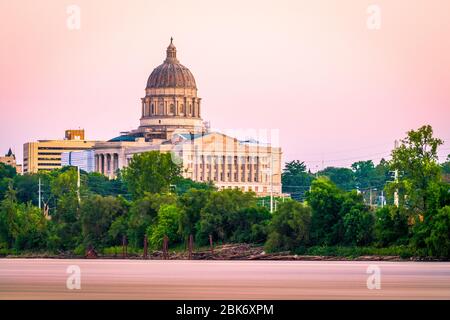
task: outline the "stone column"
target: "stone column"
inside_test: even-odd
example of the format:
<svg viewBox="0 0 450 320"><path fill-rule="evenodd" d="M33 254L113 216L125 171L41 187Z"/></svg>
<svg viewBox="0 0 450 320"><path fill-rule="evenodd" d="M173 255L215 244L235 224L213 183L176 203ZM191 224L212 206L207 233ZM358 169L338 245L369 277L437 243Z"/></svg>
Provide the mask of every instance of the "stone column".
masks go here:
<svg viewBox="0 0 450 320"><path fill-rule="evenodd" d="M112 154L108 153L106 155L106 174L109 178L110 177L111 169L111 155Z"/></svg>
<svg viewBox="0 0 450 320"><path fill-rule="evenodd" d="M118 155L117 153L113 153L113 177L116 177L117 172L118 168Z"/></svg>
<svg viewBox="0 0 450 320"><path fill-rule="evenodd" d="M100 154L100 166L101 168L100 173L105 174L105 158L104 154Z"/></svg>

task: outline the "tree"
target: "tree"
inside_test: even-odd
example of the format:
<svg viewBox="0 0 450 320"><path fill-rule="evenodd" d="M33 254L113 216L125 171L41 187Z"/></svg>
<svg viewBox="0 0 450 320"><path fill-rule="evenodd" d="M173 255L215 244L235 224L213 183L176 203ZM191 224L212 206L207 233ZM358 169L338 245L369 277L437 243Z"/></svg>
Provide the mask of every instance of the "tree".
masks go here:
<svg viewBox="0 0 450 320"><path fill-rule="evenodd" d="M374 186L374 180L376 172L375 171L375 167L371 159L367 161L359 161L352 164L351 167L354 173L355 181L357 188L362 189L366 189Z"/></svg>
<svg viewBox="0 0 450 320"><path fill-rule="evenodd" d="M71 166L62 172L57 173L57 176L51 180L51 192L56 200L56 208L52 215L52 219L55 223L54 231L55 235L54 239L59 242L52 244L62 249L74 249L82 242L80 218L77 181L77 170ZM80 196L85 194L84 182L81 184L80 191Z"/></svg>
<svg viewBox="0 0 450 320"><path fill-rule="evenodd" d="M325 176L329 178L336 186L343 190L348 191L356 188L355 178L354 174L352 170L347 168L328 167L318 173L321 176Z"/></svg>
<svg viewBox="0 0 450 320"><path fill-rule="evenodd" d="M367 245L371 243L373 239L374 218L368 207L364 204L362 196L355 191L344 193L340 214L343 218L344 240L344 244L351 245L359 245L357 246Z"/></svg>
<svg viewBox="0 0 450 320"><path fill-rule="evenodd" d="M17 202L15 189L14 191L10 186L5 198L0 205L0 242L4 243L9 248L13 248L18 250L27 249L36 249L45 248L48 234L47 229L47 222L42 213L38 208L31 205L31 203L23 204Z"/></svg>
<svg viewBox="0 0 450 320"><path fill-rule="evenodd" d="M211 191L207 190L190 189L179 198L180 207L182 208L182 215L180 221L180 232L185 239L191 234L195 235L198 231L198 225L200 218L200 213L205 206L208 201Z"/></svg>
<svg viewBox="0 0 450 320"><path fill-rule="evenodd" d="M434 216L431 225L431 232L429 236L425 241L428 249L429 254L440 257L449 258L450 256L450 206L445 206L439 210L437 215Z"/></svg>
<svg viewBox="0 0 450 320"><path fill-rule="evenodd" d="M426 248L426 240L430 235L431 230L433 226L432 222L433 216L437 214L440 204L443 202L441 198L443 194L441 188L441 168L438 163L437 149L444 141L433 137L433 131L431 126L425 125L416 130L407 131L407 137L401 140L402 144L397 148L392 151L392 159L390 163L393 170L398 170L400 176L398 182L391 183L386 188L390 194L398 189L401 208L407 212L412 225L412 230L413 236L410 241L415 248Z"/></svg>
<svg viewBox="0 0 450 320"><path fill-rule="evenodd" d="M198 230L196 238L199 243L206 243L209 235L211 234L215 240L227 242L240 236L235 233L240 224L239 220L241 216L240 211L245 208L255 207L258 205L254 194L250 192L246 193L236 189L226 189L224 190L211 193L205 206L201 212L197 230Z"/></svg>
<svg viewBox="0 0 450 320"><path fill-rule="evenodd" d="M282 175L282 184L283 192L290 193L302 193L307 190L308 190L311 183L314 178L314 176L306 171L306 165L298 160L294 160L286 163Z"/></svg>
<svg viewBox="0 0 450 320"><path fill-rule="evenodd" d="M11 166L6 164L0 163L0 201L4 198L7 191L9 187L12 183L13 179L16 175L16 172L15 168Z"/></svg>
<svg viewBox="0 0 450 320"><path fill-rule="evenodd" d="M270 225L268 238L265 246L266 250L270 251L285 250L294 251L306 246L309 244L311 219L311 209L304 204L291 200L290 200L280 204L277 210L273 215Z"/></svg>
<svg viewBox="0 0 450 320"><path fill-rule="evenodd" d="M178 243L181 239L179 232L179 221L182 214L181 209L174 204L164 204L159 208L156 220L154 224L148 226L147 231L150 246L155 249L161 249L164 237L167 236L171 244Z"/></svg>
<svg viewBox="0 0 450 320"><path fill-rule="evenodd" d="M341 214L341 208L343 200L343 191L340 189L326 177L320 177L311 184L311 191L307 193L307 202L312 209L311 228L311 239L315 244L324 245L334 245L340 243L342 240L344 231L343 228L343 222Z"/></svg>
<svg viewBox="0 0 450 320"><path fill-rule="evenodd" d="M94 172L86 173L86 183L88 190L92 193L104 196L116 196L120 195L125 197L128 195L128 191L122 178L120 171L115 179L110 179L104 175L100 173Z"/></svg>
<svg viewBox="0 0 450 320"><path fill-rule="evenodd" d="M249 207L245 207L239 210L235 215L233 214L229 216L227 221L229 224L235 226L229 237L229 242L244 243L263 243L267 240L268 227L272 216L267 208L258 206L251 206Z"/></svg>
<svg viewBox="0 0 450 320"><path fill-rule="evenodd" d="M102 248L108 245L112 244L112 239L108 236L108 232L113 222L117 217L126 216L126 208L120 200L111 196L103 197L99 195L91 195L82 201L80 209L80 218L82 230L83 243L86 248L91 245L96 248Z"/></svg>
<svg viewBox="0 0 450 320"><path fill-rule="evenodd" d="M127 235L128 235L130 244L135 247L142 247L143 243L143 239L149 226L155 223L158 211L162 205L176 204L176 196L173 194L160 194L146 193L143 197L133 202L130 209L128 224Z"/></svg>
<svg viewBox="0 0 450 320"><path fill-rule="evenodd" d="M171 186L175 184L180 177L181 169L179 165L172 161L171 154L169 153L161 153L157 151L152 151L134 155L128 167L123 170L123 177L130 191L135 199L143 196L145 192L154 193L160 193L170 191Z"/></svg>
<svg viewBox="0 0 450 320"><path fill-rule="evenodd" d="M403 244L407 243L408 239L408 233L409 231L407 215L400 208L393 206L384 206L386 207L380 208L376 211L375 228L375 237L379 245L383 247L398 244Z"/></svg>
<svg viewBox="0 0 450 320"><path fill-rule="evenodd" d="M450 175L450 153L447 157L446 162L444 162L441 166L443 174L448 175L446 176ZM450 182L450 179L449 180Z"/></svg>
<svg viewBox="0 0 450 320"><path fill-rule="evenodd" d="M440 181L440 169L438 164L437 149L444 141L433 137L433 131L431 126L425 125L420 128L416 131L412 130L407 132L407 137L401 140L402 144L397 148L392 151L392 155L391 166L393 170L398 170L400 174L400 180L398 184L393 184L391 189L396 188L401 189L407 197L407 202L404 204L416 214L425 215L438 208L430 207L432 195L434 186Z"/></svg>
<svg viewBox="0 0 450 320"><path fill-rule="evenodd" d="M206 182L199 182L186 178L180 177L176 180L175 187L175 191L177 195L182 195L189 191L193 189L198 190L212 191L217 189L212 181Z"/></svg>

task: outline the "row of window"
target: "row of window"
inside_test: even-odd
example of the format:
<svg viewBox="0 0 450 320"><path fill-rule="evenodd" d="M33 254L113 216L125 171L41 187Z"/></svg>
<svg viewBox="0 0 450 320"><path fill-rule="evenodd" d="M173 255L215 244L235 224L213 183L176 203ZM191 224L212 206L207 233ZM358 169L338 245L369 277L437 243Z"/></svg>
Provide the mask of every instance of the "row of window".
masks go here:
<svg viewBox="0 0 450 320"><path fill-rule="evenodd" d="M217 173L213 178L211 174L209 174L206 176L203 174L200 175L200 181L210 181L231 182L259 182L258 176L256 175L252 178L251 174L245 175L241 175L240 180L239 179L238 173L234 173L233 175L233 179L231 179L231 174L228 172L226 176L228 177L225 181L224 177L224 172L220 173L220 178L219 180L219 175Z"/></svg>
<svg viewBox="0 0 450 320"><path fill-rule="evenodd" d="M220 190L229 189L239 189L244 192L247 191L251 192L252 191L259 192L262 188L262 192L267 193L268 191L266 186L263 186L261 189L259 186L255 186L255 190L253 190L252 186L247 186L249 187L243 186L240 187L236 186L223 186L219 187Z"/></svg>
<svg viewBox="0 0 450 320"><path fill-rule="evenodd" d="M176 109L178 109L178 114L186 114L186 113L190 116L195 116L195 108L193 108L192 104L189 104L188 111L183 103L180 108L177 101L177 108L175 106L173 103L169 105L169 109L168 107L168 103L167 102L163 103L161 102L158 107L153 104L153 102L150 106L150 110L147 109L146 115L147 114L154 115L159 114L157 115L161 115L165 114L164 110L168 110L168 114L175 115L176 111ZM148 108L148 104L146 102L146 108Z"/></svg>
<svg viewBox="0 0 450 320"><path fill-rule="evenodd" d="M38 150L67 150L71 151L80 150L85 150L88 148L84 147L40 147L42 146L38 147Z"/></svg>
<svg viewBox="0 0 450 320"><path fill-rule="evenodd" d="M38 152L38 155L55 155L59 156L62 154L59 152Z"/></svg>

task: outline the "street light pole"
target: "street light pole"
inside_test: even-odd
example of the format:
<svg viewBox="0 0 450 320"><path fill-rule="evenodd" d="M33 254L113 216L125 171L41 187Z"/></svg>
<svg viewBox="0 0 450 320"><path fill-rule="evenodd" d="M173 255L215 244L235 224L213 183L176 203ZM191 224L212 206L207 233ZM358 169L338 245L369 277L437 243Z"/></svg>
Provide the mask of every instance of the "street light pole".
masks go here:
<svg viewBox="0 0 450 320"><path fill-rule="evenodd" d="M273 213L273 155L271 151L270 156L271 156L270 173L270 206L270 212Z"/></svg>
<svg viewBox="0 0 450 320"><path fill-rule="evenodd" d="M41 196L41 179L39 176L38 187L38 202L39 200L38 206L40 210L41 208L41 201L42 203Z"/></svg>

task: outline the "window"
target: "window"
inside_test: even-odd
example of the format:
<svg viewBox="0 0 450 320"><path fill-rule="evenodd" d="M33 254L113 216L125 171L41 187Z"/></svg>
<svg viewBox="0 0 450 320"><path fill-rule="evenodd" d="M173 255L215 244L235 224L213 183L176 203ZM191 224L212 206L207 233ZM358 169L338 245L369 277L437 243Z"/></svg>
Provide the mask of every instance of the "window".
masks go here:
<svg viewBox="0 0 450 320"><path fill-rule="evenodd" d="M175 108L174 104L170 104L170 112L171 114L175 114Z"/></svg>
<svg viewBox="0 0 450 320"><path fill-rule="evenodd" d="M151 107L151 114L153 115L155 112L154 108L154 104L152 102Z"/></svg>

